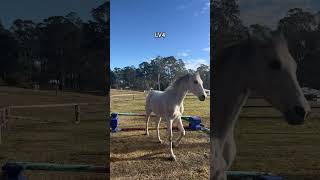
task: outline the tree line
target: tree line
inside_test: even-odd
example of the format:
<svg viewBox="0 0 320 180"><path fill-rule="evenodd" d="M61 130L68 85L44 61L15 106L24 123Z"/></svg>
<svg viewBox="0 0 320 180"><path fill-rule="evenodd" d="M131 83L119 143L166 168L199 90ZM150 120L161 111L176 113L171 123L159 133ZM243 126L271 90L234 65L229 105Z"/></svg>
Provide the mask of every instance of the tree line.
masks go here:
<svg viewBox="0 0 320 180"><path fill-rule="evenodd" d="M49 88L57 86L61 89L84 90L105 90L105 71L104 67L107 56L106 52L107 46L107 32L109 28L107 15L109 10L109 4L106 2L91 11L92 20L84 21L78 16L76 12L71 12L64 16L51 16L37 23L31 20L21 19L16 19L9 28L5 28L0 22L0 85L5 85L26 87L30 88L36 84L42 88Z"/></svg>
<svg viewBox="0 0 320 180"><path fill-rule="evenodd" d="M149 61L145 61L139 64L138 67L130 66L125 67L121 68L115 68L110 71L110 88L125 88L137 90L147 90L151 88L163 90L167 87L177 78L187 73L193 73L198 70L202 79L204 88L210 89L210 68L208 65L202 64L195 70L187 69L183 60L181 59L176 59L174 56L164 57L159 56Z"/></svg>
<svg viewBox="0 0 320 180"><path fill-rule="evenodd" d="M223 48L229 44L237 42L247 38L250 32L258 33L262 33L274 31L282 31L288 42L289 50L296 61L298 66L297 75L301 85L310 87L320 89L320 72L317 68L320 67L320 11L316 13L309 12L300 8L293 8L287 11L286 15L279 20L275 28L268 27L260 24L253 24L249 26L245 26L240 18L240 12L238 0L211 0L212 7L211 12L211 30L214 34L213 39L213 43L211 43L212 55L213 59Z"/></svg>

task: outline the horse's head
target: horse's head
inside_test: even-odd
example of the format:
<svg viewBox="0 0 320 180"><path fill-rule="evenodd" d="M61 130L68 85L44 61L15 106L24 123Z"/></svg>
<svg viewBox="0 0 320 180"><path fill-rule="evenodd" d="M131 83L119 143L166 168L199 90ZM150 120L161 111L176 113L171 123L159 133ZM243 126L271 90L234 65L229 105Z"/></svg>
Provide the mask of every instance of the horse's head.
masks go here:
<svg viewBox="0 0 320 180"><path fill-rule="evenodd" d="M305 98L300 86L297 80L296 73L297 66L295 61L291 55L288 48L287 43L284 37L281 33L271 33L267 36L252 36L251 40L252 54L248 61L249 71L247 75L249 80L248 84L249 88L254 90L264 96L272 105L283 113L288 123L293 125L302 124L310 110L310 106Z"/></svg>
<svg viewBox="0 0 320 180"><path fill-rule="evenodd" d="M188 90L196 96L197 96L200 101L204 101L207 96L207 95L203 87L203 82L201 78L199 73L197 71L195 74L191 74L189 77L188 86Z"/></svg>

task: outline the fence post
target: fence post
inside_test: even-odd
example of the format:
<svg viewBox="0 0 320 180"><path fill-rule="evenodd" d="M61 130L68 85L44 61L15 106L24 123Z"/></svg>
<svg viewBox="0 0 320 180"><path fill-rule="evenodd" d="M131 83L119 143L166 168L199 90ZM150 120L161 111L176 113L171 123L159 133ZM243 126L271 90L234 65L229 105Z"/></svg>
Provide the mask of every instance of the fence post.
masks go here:
<svg viewBox="0 0 320 180"><path fill-rule="evenodd" d="M81 123L80 122L80 105L76 104L75 107L75 119L74 123L77 124Z"/></svg>
<svg viewBox="0 0 320 180"><path fill-rule="evenodd" d="M7 128L7 125L9 120L10 114L10 110L11 110L10 106L9 106L5 108L5 116L4 127Z"/></svg>
<svg viewBox="0 0 320 180"><path fill-rule="evenodd" d="M5 116L4 118L5 114L5 109L3 108L1 109L0 110L1 114L0 112L0 124L3 124L5 120Z"/></svg>
<svg viewBox="0 0 320 180"><path fill-rule="evenodd" d="M7 111L5 107L2 112L3 120L1 124L1 126L2 128L4 124L5 125L7 121L8 116L7 118L6 114L7 116Z"/></svg>
<svg viewBox="0 0 320 180"><path fill-rule="evenodd" d="M11 107L9 105L7 108L7 116L9 117L11 114Z"/></svg>
<svg viewBox="0 0 320 180"><path fill-rule="evenodd" d="M3 124L4 124L6 120L5 119L5 108L1 109L1 117L0 121L1 119L0 126L0 144L2 144L2 130Z"/></svg>
<svg viewBox="0 0 320 180"><path fill-rule="evenodd" d="M2 127L3 124L1 124L0 127L0 144L2 144L2 129L3 125Z"/></svg>

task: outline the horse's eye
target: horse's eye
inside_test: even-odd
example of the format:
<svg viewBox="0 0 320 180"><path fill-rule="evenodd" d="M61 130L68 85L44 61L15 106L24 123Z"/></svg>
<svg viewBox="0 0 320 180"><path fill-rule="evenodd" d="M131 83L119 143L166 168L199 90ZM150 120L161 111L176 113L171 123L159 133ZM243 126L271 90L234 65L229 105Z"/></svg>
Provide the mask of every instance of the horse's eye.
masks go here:
<svg viewBox="0 0 320 180"><path fill-rule="evenodd" d="M279 61L275 60L273 61L268 64L269 68L271 68L273 70L280 70L281 68L281 63Z"/></svg>
<svg viewBox="0 0 320 180"><path fill-rule="evenodd" d="M198 81L196 80L195 79L194 84L198 84Z"/></svg>

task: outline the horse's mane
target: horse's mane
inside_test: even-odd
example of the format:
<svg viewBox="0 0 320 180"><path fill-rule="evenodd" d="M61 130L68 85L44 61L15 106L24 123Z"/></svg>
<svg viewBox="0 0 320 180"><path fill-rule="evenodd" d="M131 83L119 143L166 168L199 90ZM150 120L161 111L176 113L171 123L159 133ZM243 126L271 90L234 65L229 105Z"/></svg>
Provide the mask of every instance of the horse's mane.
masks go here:
<svg viewBox="0 0 320 180"><path fill-rule="evenodd" d="M178 78L169 85L165 90L166 91L171 89L179 85L179 84L187 79L190 79L188 78L192 75L189 73L186 74Z"/></svg>
<svg viewBox="0 0 320 180"><path fill-rule="evenodd" d="M243 61L249 59L250 54L254 51L254 47L268 46L272 43L275 43L287 46L287 42L286 39L282 33L283 32L277 31L272 31L269 33L262 34L260 35L248 34L248 37L241 39L243 40L237 41L226 46L220 51L214 54L213 61L213 71L214 75L225 68L230 61L235 60L239 61L237 60ZM235 57L234 59L230 58L231 56Z"/></svg>
<svg viewBox="0 0 320 180"><path fill-rule="evenodd" d="M213 61L213 72L214 76L221 71L227 67L225 66L229 66L231 61L241 61L250 60L249 56L254 52L255 47L260 47L262 48L267 47L271 44L274 43L282 45L287 46L287 42L280 32L273 32L271 36L266 38L262 40L256 39L256 37L248 36L248 37L241 40L233 43L226 46L220 51L214 54ZM235 58L230 58L233 57Z"/></svg>
<svg viewBox="0 0 320 180"><path fill-rule="evenodd" d="M248 38L237 42L235 42L224 47L221 51L216 53L213 58L213 72L214 76L219 72L224 70L231 60L232 62L231 56L239 56L235 59L239 60L243 60L247 58L245 57L248 57L250 53L252 44L251 45L251 40Z"/></svg>

